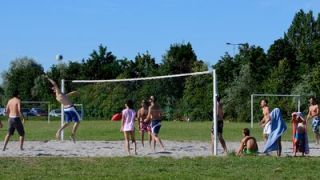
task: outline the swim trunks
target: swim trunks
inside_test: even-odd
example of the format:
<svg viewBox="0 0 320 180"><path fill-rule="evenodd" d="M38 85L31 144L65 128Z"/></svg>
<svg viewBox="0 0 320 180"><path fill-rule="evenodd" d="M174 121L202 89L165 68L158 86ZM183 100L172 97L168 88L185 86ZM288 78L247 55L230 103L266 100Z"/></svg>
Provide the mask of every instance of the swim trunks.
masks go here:
<svg viewBox="0 0 320 180"><path fill-rule="evenodd" d="M312 129L314 133L319 133L320 120L318 116L317 116L313 118L312 123Z"/></svg>
<svg viewBox="0 0 320 180"><path fill-rule="evenodd" d="M72 106L64 109L65 120L68 124L69 123L73 121L76 123L80 121L81 119L81 118L74 106Z"/></svg>
<svg viewBox="0 0 320 180"><path fill-rule="evenodd" d="M159 133L161 126L161 121L159 120L152 120L151 123L151 130L152 134L156 134L155 135L159 134Z"/></svg>
<svg viewBox="0 0 320 180"><path fill-rule="evenodd" d="M9 117L9 124L8 133L9 135L13 135L15 130L15 128L20 136L24 136L25 134L24 128L22 123L20 117Z"/></svg>

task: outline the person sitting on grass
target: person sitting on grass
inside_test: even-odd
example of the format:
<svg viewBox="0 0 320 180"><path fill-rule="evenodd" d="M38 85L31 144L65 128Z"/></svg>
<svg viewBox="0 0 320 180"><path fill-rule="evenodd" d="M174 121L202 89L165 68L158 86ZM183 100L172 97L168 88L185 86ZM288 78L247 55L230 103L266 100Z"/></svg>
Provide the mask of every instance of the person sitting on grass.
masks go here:
<svg viewBox="0 0 320 180"><path fill-rule="evenodd" d="M237 152L237 154L238 156L243 155L257 155L258 153L258 147L256 139L254 137L250 136L250 132L248 128L244 128L243 131L243 136L244 136L242 140L241 141L240 146Z"/></svg>

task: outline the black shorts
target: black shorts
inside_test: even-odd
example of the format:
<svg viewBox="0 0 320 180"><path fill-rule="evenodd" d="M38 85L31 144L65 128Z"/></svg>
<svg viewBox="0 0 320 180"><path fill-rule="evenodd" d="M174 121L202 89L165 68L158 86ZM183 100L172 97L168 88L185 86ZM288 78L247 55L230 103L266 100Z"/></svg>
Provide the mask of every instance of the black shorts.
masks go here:
<svg viewBox="0 0 320 180"><path fill-rule="evenodd" d="M223 131L224 122L220 120L221 121L217 121L217 127L218 133L221 133L222 135ZM214 132L214 127L213 125L211 131L213 135Z"/></svg>
<svg viewBox="0 0 320 180"><path fill-rule="evenodd" d="M8 133L9 135L13 135L15 130L15 128L20 136L24 136L25 134L24 128L22 123L19 117L15 117L17 118L9 118L9 124Z"/></svg>

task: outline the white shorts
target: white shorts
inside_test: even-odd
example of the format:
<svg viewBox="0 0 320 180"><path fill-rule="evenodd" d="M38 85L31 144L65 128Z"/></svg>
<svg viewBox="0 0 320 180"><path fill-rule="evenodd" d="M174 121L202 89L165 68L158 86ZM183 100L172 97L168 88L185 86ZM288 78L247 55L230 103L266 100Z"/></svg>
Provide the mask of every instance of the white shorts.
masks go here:
<svg viewBox="0 0 320 180"><path fill-rule="evenodd" d="M264 134L270 134L271 132L271 122L270 121L264 126L263 133Z"/></svg>

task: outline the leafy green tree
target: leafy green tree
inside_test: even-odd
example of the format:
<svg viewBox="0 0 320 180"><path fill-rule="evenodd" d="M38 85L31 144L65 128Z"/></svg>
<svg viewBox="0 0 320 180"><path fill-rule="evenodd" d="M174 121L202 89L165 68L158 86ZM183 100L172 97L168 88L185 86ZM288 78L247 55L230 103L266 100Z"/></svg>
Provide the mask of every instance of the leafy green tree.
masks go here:
<svg viewBox="0 0 320 180"><path fill-rule="evenodd" d="M90 55L90 56L87 60L83 60L83 73L85 78L88 79L113 79L117 77L120 74L121 70L120 66L116 59L116 57L112 53L107 51L107 47L101 45L98 47L98 51L94 50Z"/></svg>
<svg viewBox="0 0 320 180"><path fill-rule="evenodd" d="M32 88L35 84L34 83L35 79L45 73L44 72L43 67L39 64L33 59L26 57L22 57L24 58L18 58L12 61L10 65L9 70L4 72L2 76L3 80L3 86L5 91L6 97L7 97L11 96L12 92L16 90L20 91L20 95L23 100L35 100L35 97L32 96Z"/></svg>

